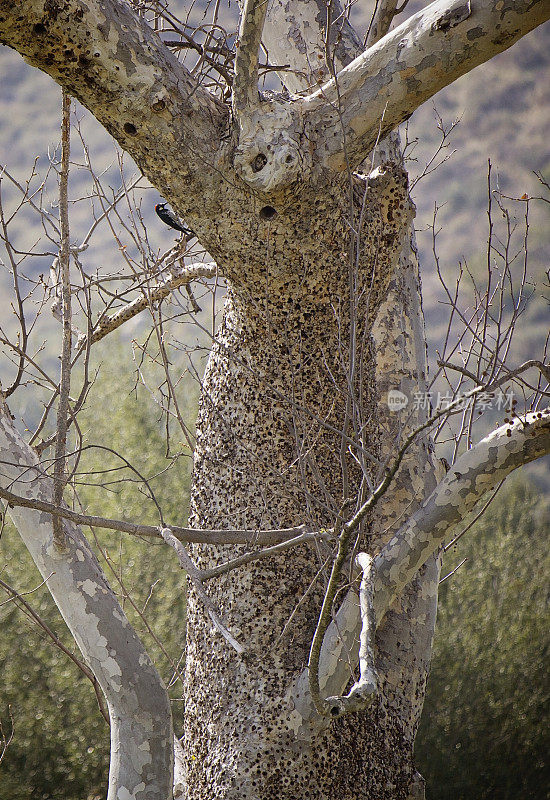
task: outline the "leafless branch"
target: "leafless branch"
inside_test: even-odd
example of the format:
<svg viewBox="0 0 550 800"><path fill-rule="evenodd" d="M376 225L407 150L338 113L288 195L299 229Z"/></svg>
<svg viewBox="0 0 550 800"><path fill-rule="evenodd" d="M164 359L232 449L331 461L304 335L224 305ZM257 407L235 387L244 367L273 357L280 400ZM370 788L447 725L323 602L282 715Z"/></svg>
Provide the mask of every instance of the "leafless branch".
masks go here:
<svg viewBox="0 0 550 800"><path fill-rule="evenodd" d="M260 531L252 530L218 530L194 529L175 526L171 526L169 530L180 541L186 543L217 544L231 544L264 545L269 546L295 539L308 532L305 526ZM61 517L82 525L118 531L138 536L159 538L159 527L88 515L76 512L63 506L59 507L49 502L23 497L0 487L0 497L13 507L23 507L32 508L52 515L56 513ZM319 533L321 539L330 531Z"/></svg>
<svg viewBox="0 0 550 800"><path fill-rule="evenodd" d="M214 626L232 648L240 655L244 652L245 648L237 641L223 623L217 610L209 596L207 594L202 583L201 574L186 551L181 542L173 535L171 530L167 528L160 528L160 534L165 542L175 550L181 567L186 573L194 588L197 595L206 609L211 620Z"/></svg>
<svg viewBox="0 0 550 800"><path fill-rule="evenodd" d="M1 719L0 722L0 765L4 758L7 750L13 739L15 729L12 711L10 706L8 706L8 711L10 722L10 730L8 734L4 733L4 729Z"/></svg>
<svg viewBox="0 0 550 800"><path fill-rule="evenodd" d="M330 532L322 530L318 532L306 532L280 543L264 549L246 553L232 560L209 569L202 570L199 572L202 581L211 579L243 565L259 559L273 557L291 548L301 544L310 542L317 543L321 541L330 542L333 538Z"/></svg>
<svg viewBox="0 0 550 800"><path fill-rule="evenodd" d="M57 414L55 458L53 483L54 487L54 506L61 506L66 481L66 447L71 371L71 345L72 339L71 316L70 251L68 205L68 189L70 146L70 122L71 100L68 94L63 90L62 102L61 164L59 178L59 198L61 237L61 244L59 260L62 306L62 314L63 334L61 360L61 373ZM60 549L64 549L65 545L61 518L55 513L52 518L55 544Z"/></svg>

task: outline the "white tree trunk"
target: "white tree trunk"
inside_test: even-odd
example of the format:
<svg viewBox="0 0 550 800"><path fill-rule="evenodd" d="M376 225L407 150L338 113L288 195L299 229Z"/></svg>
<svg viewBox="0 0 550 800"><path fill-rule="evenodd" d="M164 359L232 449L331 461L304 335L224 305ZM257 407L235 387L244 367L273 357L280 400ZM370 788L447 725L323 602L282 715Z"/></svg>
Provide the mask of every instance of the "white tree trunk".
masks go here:
<svg viewBox="0 0 550 800"><path fill-rule="evenodd" d="M107 701L111 726L111 755L108 800L169 800L172 796L173 738L170 704L167 693L153 664L122 610L85 538L77 526L67 521L63 525L66 547L62 550L54 543L52 516L29 508L11 507L9 514L51 593L86 662L96 677ZM26 498L51 501L53 493L53 480L44 473L36 456L17 432L6 404L0 399L0 485Z"/></svg>

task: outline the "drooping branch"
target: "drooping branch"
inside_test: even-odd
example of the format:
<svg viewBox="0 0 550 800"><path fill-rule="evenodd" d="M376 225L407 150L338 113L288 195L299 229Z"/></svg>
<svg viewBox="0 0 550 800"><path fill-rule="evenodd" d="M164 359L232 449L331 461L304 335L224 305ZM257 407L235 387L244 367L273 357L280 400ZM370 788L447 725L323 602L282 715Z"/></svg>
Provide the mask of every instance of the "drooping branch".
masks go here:
<svg viewBox="0 0 550 800"><path fill-rule="evenodd" d="M373 561L374 579L374 608L377 627L382 621L392 602L412 579L418 570L442 544L444 540L453 534L484 494L492 489L514 470L534 460L550 453L550 410L546 409L503 425L461 456L428 498L382 549ZM340 696L349 680L349 667L357 663L361 621L356 590L351 590L326 631L319 656L319 683L325 697ZM293 686L292 693L296 707L305 720L314 720L318 715L309 690L309 672L305 669Z"/></svg>
<svg viewBox="0 0 550 800"><path fill-rule="evenodd" d="M303 109L312 131L319 131L317 138L317 156L325 166L338 171L357 166L369 153L378 137L385 135L408 117L427 99L462 75L509 47L524 35L550 18L550 5L547 0L521 1L502 5L501 0L437 0L410 18L364 52L336 76L303 101ZM345 132L346 154L342 145Z"/></svg>
<svg viewBox="0 0 550 800"><path fill-rule="evenodd" d="M111 760L107 800L123 798L166 800L172 799L173 739L170 705L166 691L147 653L125 616L84 536L76 526L67 522L63 525L65 548L62 552L55 546L51 518L34 509L19 507L8 509L13 522L43 577L69 629L106 697L111 725ZM43 473L34 453L22 439L14 426L8 409L2 400L0 407L0 459L3 465L0 482L28 498L50 501L53 493L52 480Z"/></svg>
<svg viewBox="0 0 550 800"><path fill-rule="evenodd" d="M17 50L29 63L45 72L88 108L135 161L168 201L174 199L176 210L190 216L195 224L196 197L200 197L206 183L218 180L222 164L217 163L217 171L205 169L212 161L227 126L228 109L201 87L140 16L136 14L130 4L119 0L66 0L62 3L49 0L0 0L0 42Z"/></svg>

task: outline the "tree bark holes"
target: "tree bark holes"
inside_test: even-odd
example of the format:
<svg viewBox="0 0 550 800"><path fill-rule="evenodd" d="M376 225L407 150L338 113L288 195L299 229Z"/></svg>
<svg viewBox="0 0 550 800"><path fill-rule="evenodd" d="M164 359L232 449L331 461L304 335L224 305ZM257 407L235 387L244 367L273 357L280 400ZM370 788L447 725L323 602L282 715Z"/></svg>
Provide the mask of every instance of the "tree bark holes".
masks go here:
<svg viewBox="0 0 550 800"><path fill-rule="evenodd" d="M137 128L131 123L128 122L124 124L123 128L125 132L129 135L134 136L137 134Z"/></svg>
<svg viewBox="0 0 550 800"><path fill-rule="evenodd" d="M277 212L272 206L267 205L260 210L259 215L261 219L267 220L271 219L276 216Z"/></svg>
<svg viewBox="0 0 550 800"><path fill-rule="evenodd" d="M251 165L253 172L257 173L261 171L266 164L268 160L266 154L260 153L252 160Z"/></svg>

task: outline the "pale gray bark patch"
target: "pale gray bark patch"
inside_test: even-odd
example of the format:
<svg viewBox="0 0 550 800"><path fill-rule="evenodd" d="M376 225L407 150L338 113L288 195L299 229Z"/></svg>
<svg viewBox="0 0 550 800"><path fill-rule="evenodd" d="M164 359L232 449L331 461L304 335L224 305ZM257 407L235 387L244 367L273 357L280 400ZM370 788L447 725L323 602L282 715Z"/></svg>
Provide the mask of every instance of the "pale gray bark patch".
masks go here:
<svg viewBox="0 0 550 800"><path fill-rule="evenodd" d="M279 75L290 92L312 91L315 86L330 78L329 66L326 60L327 50L333 58L337 72L362 51L361 41L346 17L340 4L336 1L331 3L332 19L328 49L326 45L327 6L324 0L302 0L296 3L285 0L273 0L269 5L263 38L273 64L289 64L290 70Z"/></svg>

